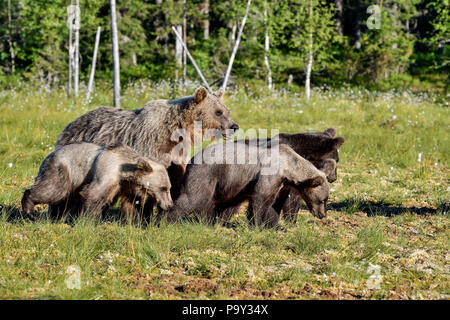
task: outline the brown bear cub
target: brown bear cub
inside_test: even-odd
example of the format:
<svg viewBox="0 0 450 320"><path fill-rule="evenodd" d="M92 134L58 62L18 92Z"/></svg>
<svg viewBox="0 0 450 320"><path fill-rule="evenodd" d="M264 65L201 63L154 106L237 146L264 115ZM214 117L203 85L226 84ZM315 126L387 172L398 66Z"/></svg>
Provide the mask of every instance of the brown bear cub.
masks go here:
<svg viewBox="0 0 450 320"><path fill-rule="evenodd" d="M326 170L325 166L329 165L329 159L335 160L336 164L339 162L338 150L346 140L342 137L336 137L336 130L333 128L329 128L323 132L290 134L282 133L272 138L271 141L276 141L276 143L289 145L295 152L309 161L320 170ZM302 202L302 195L290 188L283 188L280 193L273 207L279 214L283 209L283 217L288 221L295 222L299 210ZM336 169L327 174L327 181L331 183L337 180L337 166Z"/></svg>
<svg viewBox="0 0 450 320"><path fill-rule="evenodd" d="M140 156L130 148L125 146L103 147L90 143L76 143L59 148L46 157L40 167L38 175L34 184L31 188L25 191L22 200L22 209L32 219L36 217L34 207L38 204L49 204L52 210L64 211L65 207L78 211L89 211L98 214L105 211L117 197L121 197L123 211L129 218L133 217L135 198L138 197L144 199L148 197L154 198L162 208L169 209L173 203L170 194L170 182L164 165L152 160Z"/></svg>
<svg viewBox="0 0 450 320"><path fill-rule="evenodd" d="M209 222L213 222L218 218L223 221L231 218L222 216L228 207L235 207L245 201L249 200L249 207L247 217L252 224L269 227L273 227L278 223L279 215L272 207L280 190L287 185L301 192L310 210L315 217L322 218L326 216L326 204L329 194L329 188L326 176L330 171L334 170L335 162L331 160L326 173L320 171L286 145L280 145L277 152L273 146L269 148L239 141L211 145L193 157L187 168L180 194L173 208L167 212L167 220L170 222L191 214L198 214ZM245 156L245 161L235 161L238 156Z"/></svg>
<svg viewBox="0 0 450 320"><path fill-rule="evenodd" d="M135 150L139 155L159 160L166 154L173 156L172 163L168 169L169 176L172 184L172 198L177 195L179 186L184 175L187 160L180 154L172 151L181 142L186 145L186 149L190 146L188 141L194 142L194 125L195 121L201 121L203 132L209 129L218 129L224 138L230 138L239 127L229 114L229 110L222 101L224 92L210 94L205 88L201 87L195 91L194 95L175 100L156 100L147 102L142 109L132 110L126 110L104 107L91 111L81 116L68 125L61 133L56 144L56 148L75 142L89 142L104 146L119 144L128 146ZM185 136L178 137L176 133L184 130Z"/></svg>
<svg viewBox="0 0 450 320"><path fill-rule="evenodd" d="M268 140L258 139L245 140L246 143L260 144L269 147L273 144L277 145L281 144L285 144L289 146L298 154L312 163L318 169L327 173L327 180L331 183L337 180L337 168L335 164L339 161L338 150L345 141L343 137L336 137L336 130L333 128L329 128L323 132L290 134L284 133L275 136ZM281 188L273 207L279 216L283 210L283 218L290 222L295 222L297 215L302 203L302 194L288 186ZM223 213L224 217L230 217L239 211L240 205L228 207ZM335 167L335 170L329 170L329 166Z"/></svg>

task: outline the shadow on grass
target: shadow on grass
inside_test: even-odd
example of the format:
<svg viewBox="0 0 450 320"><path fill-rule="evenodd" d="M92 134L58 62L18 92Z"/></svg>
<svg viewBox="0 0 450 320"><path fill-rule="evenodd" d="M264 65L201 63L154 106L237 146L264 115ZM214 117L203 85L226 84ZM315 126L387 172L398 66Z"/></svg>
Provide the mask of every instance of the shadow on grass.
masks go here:
<svg viewBox="0 0 450 320"><path fill-rule="evenodd" d="M443 203L439 204L437 209L429 207L407 207L395 205L380 201L370 201L350 199L339 202L328 204L328 210L332 210L349 213L363 212L370 216L385 216L390 217L407 213L411 213L421 215L432 214L430 215L439 214L445 214L449 211L450 207L449 203Z"/></svg>
<svg viewBox="0 0 450 320"><path fill-rule="evenodd" d="M411 207L397 206L390 203L379 201L371 201L352 199L346 199L346 200L329 204L327 209L352 214L358 212L363 212L370 216L384 216L389 217L409 213L420 215L425 215L446 214L450 212L450 203L446 202L442 202L438 204L436 209L429 207ZM6 205L0 205L0 220L12 223L22 223L27 221L31 221L27 215L23 213L17 207ZM111 208L102 217L101 222L126 224L127 223L123 217L119 208ZM234 221L222 224L223 228L238 229L242 224ZM40 219L46 219L49 221L60 223L62 219L51 219L48 215L46 209L40 213ZM140 221L137 225L144 226L150 225L153 219L151 218L147 221ZM65 222L72 225L77 219L70 217ZM308 210L303 203L302 208ZM186 217L186 221L192 221ZM200 223L205 221L197 220Z"/></svg>
<svg viewBox="0 0 450 320"><path fill-rule="evenodd" d="M18 208L13 206L5 205L0 205L0 221L2 220L10 223L14 223L33 222L29 217ZM115 222L124 223L120 209L116 208L110 208L102 218L102 222L109 222L113 223ZM38 216L37 220L45 220L50 221L56 223L62 223L61 218L51 218L49 215L47 210L43 210L38 212ZM67 216L64 222L69 224L73 224L76 220L76 217Z"/></svg>
<svg viewBox="0 0 450 320"><path fill-rule="evenodd" d="M0 220L4 220L4 221L13 223L15 222L19 222L30 221L30 219L16 207L5 205L1 205L0 203Z"/></svg>

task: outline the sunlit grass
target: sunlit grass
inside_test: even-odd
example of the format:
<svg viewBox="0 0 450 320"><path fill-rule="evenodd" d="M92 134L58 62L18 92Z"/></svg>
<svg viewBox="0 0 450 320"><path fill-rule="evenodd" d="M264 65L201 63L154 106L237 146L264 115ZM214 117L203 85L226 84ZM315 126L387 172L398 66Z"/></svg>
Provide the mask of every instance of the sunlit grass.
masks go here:
<svg viewBox="0 0 450 320"><path fill-rule="evenodd" d="M268 92L265 88L257 88L253 91L233 90L224 99L242 130L263 128L289 132L316 131L333 127L347 140L340 151L338 179L331 187L328 218L320 222L303 209L295 226L281 222L280 227L272 230L250 229L243 214L235 218L234 229L198 223L186 223L138 228L116 221L108 222L82 218L72 226L49 221L45 217L34 223L17 218L22 192L32 184L44 157L53 150L58 134L68 123L87 111L112 102L111 92L102 86L88 103L84 100L82 91L78 100L67 99L65 90L44 90L25 86L18 90L0 92L0 253L0 298L60 298L64 299L165 298L248 298L252 299L275 298L450 298L449 263L450 231L448 218L449 198L449 149L448 132L450 121L447 97L407 92L371 92L355 88L345 88L341 90L316 89L308 102L302 93L283 91ZM124 92L122 103L125 109L138 108L151 99L180 97L192 93L196 85L191 83L186 89L164 82L156 85L143 81L130 85ZM69 289L66 283L68 266L76 266L81 270L80 289ZM382 278L379 289L369 289L367 285L370 265L379 266Z"/></svg>

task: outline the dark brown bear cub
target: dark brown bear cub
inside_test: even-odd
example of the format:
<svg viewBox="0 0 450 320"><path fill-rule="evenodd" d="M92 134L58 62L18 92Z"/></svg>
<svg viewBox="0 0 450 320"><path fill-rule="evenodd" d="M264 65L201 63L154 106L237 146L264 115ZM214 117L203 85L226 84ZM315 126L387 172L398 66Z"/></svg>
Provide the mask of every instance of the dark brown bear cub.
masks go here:
<svg viewBox="0 0 450 320"><path fill-rule="evenodd" d="M336 137L336 130L333 128L329 128L323 132L307 133L300 133L292 134L282 133L272 138L271 141L276 141L276 143L285 144L289 145L295 152L309 161L320 170L325 171L330 158L336 162L336 165L339 161L338 150L346 140L342 137ZM273 207L279 214L283 209L283 217L288 221L295 222L299 210L302 202L302 196L294 190L287 188L283 188L280 193ZM332 183L337 180L337 168L335 165L335 170L331 171L327 176L328 182Z"/></svg>
<svg viewBox="0 0 450 320"><path fill-rule="evenodd" d="M255 139L245 140L246 143L260 144L270 148L272 144L274 145L285 144L289 146L299 155L312 163L318 169L327 173L327 180L331 183L337 180L337 169L336 165L339 160L338 150L345 141L343 137L336 137L336 130L333 128L329 128L323 132L305 133L300 133L292 134L282 133L267 140L259 139ZM302 203L302 195L291 187L286 186L281 189L277 198L273 206L274 210L280 215L283 210L283 218L294 223ZM239 211L240 205L228 207L223 213L223 217L230 217ZM329 170L330 165L335 169Z"/></svg>
<svg viewBox="0 0 450 320"><path fill-rule="evenodd" d="M63 211L65 207L80 211L91 211L98 214L107 209L114 199L121 196L123 212L129 216L134 215L134 197L144 198L150 197L155 199L161 207L168 209L172 204L170 193L170 182L165 168L162 164L140 156L129 147L119 146L108 148L89 143L76 143L68 145L56 150L44 159L35 182L31 188L25 191L22 200L22 209L31 219L35 217L34 206L38 204L49 204L52 209Z"/></svg>
<svg viewBox="0 0 450 320"><path fill-rule="evenodd" d="M272 206L280 190L285 186L297 189L308 203L308 207L315 217L322 218L326 216L326 204L329 193L329 188L325 173L318 170L309 162L297 154L289 147L285 145L279 145L279 153L274 147L268 148L237 141L224 144L220 143L208 147L194 156L187 168L181 194L175 202L174 207L166 214L169 222L191 214L199 214L211 223L217 218L224 220L222 214L230 206L235 206L249 199L248 218L250 222L261 226L272 227L278 223L279 215L273 210ZM334 166L329 166L328 170L334 170ZM244 157L242 161L236 160L240 157Z"/></svg>

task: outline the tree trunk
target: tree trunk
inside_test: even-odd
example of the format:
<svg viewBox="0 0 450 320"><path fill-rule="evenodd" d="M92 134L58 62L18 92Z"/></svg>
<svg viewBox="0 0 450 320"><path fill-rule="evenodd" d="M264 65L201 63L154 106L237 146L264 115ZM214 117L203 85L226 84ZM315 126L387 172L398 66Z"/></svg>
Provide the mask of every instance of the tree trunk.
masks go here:
<svg viewBox="0 0 450 320"><path fill-rule="evenodd" d="M264 62L267 68L267 77L268 89L271 90L272 88L272 74L271 70L268 56L270 47L270 41L268 24L267 9L266 7L264 10L265 31L265 36L264 57Z"/></svg>
<svg viewBox="0 0 450 320"><path fill-rule="evenodd" d="M68 82L67 93L69 98L71 96L72 86L73 61L73 8L73 0L71 0L71 2L70 6L67 11L68 15L69 40L69 44L68 49L69 53L68 66Z"/></svg>
<svg viewBox="0 0 450 320"><path fill-rule="evenodd" d="M335 0L336 14L336 29L338 34L342 36L344 34L343 29L343 0Z"/></svg>
<svg viewBox="0 0 450 320"><path fill-rule="evenodd" d="M100 39L101 27L99 26L97 30L95 42L93 57L92 62L91 69L88 86L86 94L86 99L88 100L90 96L90 94L93 90L93 84L95 72L96 63L98 48Z"/></svg>
<svg viewBox="0 0 450 320"><path fill-rule="evenodd" d="M80 18L80 13L79 0L76 0L75 19L75 37L74 58L74 92L76 97L78 96L79 86L79 40Z"/></svg>
<svg viewBox="0 0 450 320"><path fill-rule="evenodd" d="M313 60L313 30L312 25L313 5L312 1L314 0L309 0L309 50L307 67L306 74L305 88L306 94L307 99L310 99L310 83L311 75Z"/></svg>
<svg viewBox="0 0 450 320"><path fill-rule="evenodd" d="M237 23L235 22L233 22L230 28L231 28L230 39L230 46L233 47L235 45L236 39Z"/></svg>
<svg viewBox="0 0 450 320"><path fill-rule="evenodd" d="M183 0L183 41L187 46L187 40L186 21L186 0ZM187 83L186 82L186 67L187 59L186 50L184 50L183 53L183 84Z"/></svg>
<svg viewBox="0 0 450 320"><path fill-rule="evenodd" d="M209 29L210 25L209 18L209 9L210 5L209 0L205 0L201 5L201 9L200 11L205 17L206 18L202 20L203 28L203 38L206 40L210 39L209 38Z"/></svg>
<svg viewBox="0 0 450 320"><path fill-rule="evenodd" d="M222 90L225 91L229 77L234 60L240 41L242 35L243 29L245 25L249 10L251 2L251 0L248 0L246 10L239 30L237 40L234 46L230 59L227 69L222 87Z"/></svg>
<svg viewBox="0 0 450 320"><path fill-rule="evenodd" d="M356 7L356 13L355 32L355 42L354 44L355 48L359 50L361 47L361 19L360 15L361 13L360 6L360 2L361 1L357 0Z"/></svg>
<svg viewBox="0 0 450 320"><path fill-rule="evenodd" d="M15 73L15 52L13 42L12 22L11 4L11 0L8 0L7 6L8 14L8 45L10 50L11 68L11 73Z"/></svg>
<svg viewBox="0 0 450 320"><path fill-rule="evenodd" d="M111 14L111 22L112 40L113 62L113 79L114 101L114 107L120 107L120 75L119 54L119 50L118 37L116 17L116 0L110 0Z"/></svg>
<svg viewBox="0 0 450 320"><path fill-rule="evenodd" d="M176 41L175 46L175 50L176 70L176 79L178 82L178 76L179 70L181 70L183 64L182 60L183 48L181 41L182 42L178 37L175 37L175 41ZM176 27L178 34L182 35L182 26L180 25L176 26Z"/></svg>

